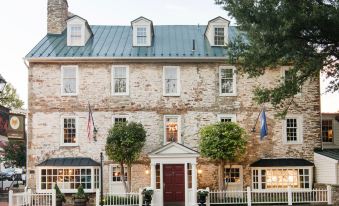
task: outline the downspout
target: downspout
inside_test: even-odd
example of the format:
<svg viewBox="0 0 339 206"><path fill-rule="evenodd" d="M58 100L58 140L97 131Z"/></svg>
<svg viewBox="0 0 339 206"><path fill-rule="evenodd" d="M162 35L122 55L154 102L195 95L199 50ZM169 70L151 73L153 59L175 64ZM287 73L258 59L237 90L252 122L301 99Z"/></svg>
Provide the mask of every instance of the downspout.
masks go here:
<svg viewBox="0 0 339 206"><path fill-rule="evenodd" d="M25 141L26 139L26 176L25 174L26 181L25 179L26 183L25 187L26 189L28 184L30 177L29 179L30 175L30 174L28 170L28 140L29 136L27 131L26 133L26 128L28 125L27 123L27 126L25 121L25 128L26 137ZM23 62L27 69L29 70L30 68L29 69L29 65L26 61L24 57L23 60ZM25 120L26 121L28 122L28 113L29 115L28 106L28 101L27 104L27 111ZM27 130L28 132L28 127Z"/></svg>

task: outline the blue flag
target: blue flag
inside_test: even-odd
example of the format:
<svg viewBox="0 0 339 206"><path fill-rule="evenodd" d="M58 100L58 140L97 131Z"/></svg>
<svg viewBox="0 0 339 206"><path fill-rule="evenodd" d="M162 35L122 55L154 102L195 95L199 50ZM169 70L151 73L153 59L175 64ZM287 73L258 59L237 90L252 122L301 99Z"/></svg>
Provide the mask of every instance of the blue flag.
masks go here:
<svg viewBox="0 0 339 206"><path fill-rule="evenodd" d="M266 119L265 110L266 109L263 109L260 117L260 123L261 121L260 130L260 137L261 141L266 135L267 137L268 132Z"/></svg>

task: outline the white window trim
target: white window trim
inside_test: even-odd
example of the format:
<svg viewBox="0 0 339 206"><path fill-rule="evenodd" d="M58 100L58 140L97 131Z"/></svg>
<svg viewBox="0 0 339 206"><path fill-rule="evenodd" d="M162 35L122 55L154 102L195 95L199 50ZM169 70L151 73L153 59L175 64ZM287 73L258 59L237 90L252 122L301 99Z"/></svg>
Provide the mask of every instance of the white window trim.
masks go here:
<svg viewBox="0 0 339 206"><path fill-rule="evenodd" d="M111 71L111 91L113 96L128 96L129 94L129 66L125 65L113 65ZM122 67L126 68L126 92L122 93L115 93L114 88L114 72L115 68L120 68Z"/></svg>
<svg viewBox="0 0 339 206"><path fill-rule="evenodd" d="M136 46L149 46L149 38L150 40L149 35L149 30L148 32L149 28L149 25L139 25L135 26L136 31L135 34L135 40ZM138 41L137 29L139 28L145 28L146 32L146 42L144 44L138 43L137 39Z"/></svg>
<svg viewBox="0 0 339 206"><path fill-rule="evenodd" d="M217 117L219 122L221 122L221 119L226 118L232 119L231 120L231 122L237 122L236 118L236 114L218 114Z"/></svg>
<svg viewBox="0 0 339 206"><path fill-rule="evenodd" d="M239 168L239 170L240 182L238 183L233 182L229 182L228 185L233 185L231 186L236 185L240 185L242 189L243 181L243 169L242 165L231 165L232 170L234 168ZM229 169L230 167L230 165L226 165L225 164L224 169Z"/></svg>
<svg viewBox="0 0 339 206"><path fill-rule="evenodd" d="M336 135L334 134L335 130L334 132L335 128L335 119L329 118L322 118L321 121L321 138L322 144L327 145L335 145L335 139ZM328 121L331 120L332 122L332 127L333 135L332 142L324 142L323 140L322 133L323 129L322 128L323 126L322 121Z"/></svg>
<svg viewBox="0 0 339 206"><path fill-rule="evenodd" d="M115 123L115 118L126 118L127 123L129 120L129 115L115 115L115 113L112 117L112 125L116 124Z"/></svg>
<svg viewBox="0 0 339 206"><path fill-rule="evenodd" d="M37 167L36 171L38 175L37 174L38 178L36 180L37 187L36 188L37 192L40 193L50 193L53 191L50 189L41 189L41 170L44 169L91 169L91 184L93 189L85 189L83 190L87 193L91 193L96 192L95 183L94 185L95 177L94 170L97 169L99 169L99 189L101 184L100 167L98 166L72 166L74 167L68 166L57 166L53 167ZM66 193L76 193L77 191L77 189L64 189L60 188L61 192Z"/></svg>
<svg viewBox="0 0 339 206"><path fill-rule="evenodd" d="M284 84L285 82L285 72L289 70L290 69L292 68L289 66L282 66L281 69L281 83ZM297 95L296 93L294 96L298 97L302 95L302 86L299 93L298 91Z"/></svg>
<svg viewBox="0 0 339 206"><path fill-rule="evenodd" d="M283 139L283 143L288 145L301 144L303 143L303 127L304 129L303 120L303 116L301 115L286 115L285 119L283 121ZM286 119L290 119L288 118L293 118L297 119L297 141L287 141L286 126Z"/></svg>
<svg viewBox="0 0 339 206"><path fill-rule="evenodd" d="M68 23L67 26L67 46L84 46L85 44L85 24L83 23ZM71 28L74 26L80 26L81 28L81 38L78 44L74 44L71 40Z"/></svg>
<svg viewBox="0 0 339 206"><path fill-rule="evenodd" d="M168 143L166 137L166 118L171 118L169 117L176 118L178 119L178 143L182 143L181 132L181 116L179 115L164 115L163 121L164 133L164 140L163 138L164 145Z"/></svg>
<svg viewBox="0 0 339 206"><path fill-rule="evenodd" d="M76 116L61 116L60 123L60 129L61 133L60 140L60 146L66 147L69 146L79 146L79 118ZM75 119L76 129L76 143L64 143L64 119L66 119L67 118L73 118Z"/></svg>
<svg viewBox="0 0 339 206"><path fill-rule="evenodd" d="M213 28L213 42L212 46L217 47L222 47L226 45L227 41L227 37L226 33L227 31L227 27L224 25L214 25ZM215 39L214 41L215 37L215 28L223 28L224 30L224 43L223 45L219 45L215 44Z"/></svg>
<svg viewBox="0 0 339 206"><path fill-rule="evenodd" d="M163 80L163 96L180 96L181 91L181 87L180 68L179 66L164 66L163 69L162 82ZM177 70L177 92L175 93L166 93L165 76L165 72L166 68L176 68Z"/></svg>
<svg viewBox="0 0 339 206"><path fill-rule="evenodd" d="M79 81L79 66L77 65L65 65L61 66L61 96L76 96L78 95ZM76 71L76 92L74 93L65 93L64 90L64 69L68 69L70 68L74 68Z"/></svg>
<svg viewBox="0 0 339 206"><path fill-rule="evenodd" d="M222 96L237 96L237 84L236 79L237 81L236 67L232 66L220 66L219 69L219 95ZM221 82L221 70L224 69L232 69L233 73L233 93L222 93Z"/></svg>
<svg viewBox="0 0 339 206"><path fill-rule="evenodd" d="M313 167L311 166L296 166L292 167L252 167L251 170L251 189L255 191L272 191L283 190L287 190L283 188L264 189L262 189L262 181L261 170L275 169L279 170L292 169L308 169L309 171L309 183L310 187L308 188L293 188L291 189L296 191L301 190L312 190L313 180ZM259 170L258 173L258 189L254 189L253 184L253 170ZM298 174L299 176L299 173Z"/></svg>

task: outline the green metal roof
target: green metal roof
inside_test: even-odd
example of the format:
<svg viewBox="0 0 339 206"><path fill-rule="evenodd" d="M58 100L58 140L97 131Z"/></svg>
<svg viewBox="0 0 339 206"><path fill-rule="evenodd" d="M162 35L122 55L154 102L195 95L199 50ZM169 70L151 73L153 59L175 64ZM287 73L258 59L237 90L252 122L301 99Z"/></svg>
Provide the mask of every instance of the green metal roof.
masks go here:
<svg viewBox="0 0 339 206"><path fill-rule="evenodd" d="M320 150L322 149L316 149L314 152L330 158L335 160L339 160L339 149L326 149Z"/></svg>
<svg viewBox="0 0 339 206"><path fill-rule="evenodd" d="M90 57L124 58L133 58L137 57L146 58L174 58L183 57L187 58L192 57L226 57L226 52L225 48L211 46L204 35L206 29L206 25L156 25L154 28L154 37L151 47L132 47L132 30L131 26L91 26L94 36L82 47L71 47L67 46L67 36L66 31L60 35L47 35L27 54L26 58L37 58ZM235 38L238 32L237 27L229 26L229 41ZM195 40L195 51L192 51L193 44L193 40Z"/></svg>

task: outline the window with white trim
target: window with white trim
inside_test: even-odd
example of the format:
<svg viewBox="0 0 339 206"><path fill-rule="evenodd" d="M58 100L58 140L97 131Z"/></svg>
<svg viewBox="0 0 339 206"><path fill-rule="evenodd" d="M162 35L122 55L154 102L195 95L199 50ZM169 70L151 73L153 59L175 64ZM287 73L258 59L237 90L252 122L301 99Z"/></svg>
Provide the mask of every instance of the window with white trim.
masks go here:
<svg viewBox="0 0 339 206"><path fill-rule="evenodd" d="M83 25L79 24L73 24L75 25L70 25L70 41L71 45L69 46L81 46L83 41L83 33L82 28L83 30Z"/></svg>
<svg viewBox="0 0 339 206"><path fill-rule="evenodd" d="M62 85L61 94L64 95L77 95L78 88L77 87L78 66L63 66L61 67L62 79Z"/></svg>
<svg viewBox="0 0 339 206"><path fill-rule="evenodd" d="M225 166L224 171L224 183L227 184L227 183L230 184L240 184L242 181L242 173L241 166L233 166L230 168L229 166Z"/></svg>
<svg viewBox="0 0 339 206"><path fill-rule="evenodd" d="M77 145L77 118L75 117L62 117L62 145L65 146L69 145L72 146Z"/></svg>
<svg viewBox="0 0 339 206"><path fill-rule="evenodd" d="M284 142L288 144L291 143L291 144L295 143L299 144L303 142L302 132L303 128L303 121L301 116L286 116L286 117L283 124L284 126L283 136L284 138Z"/></svg>
<svg viewBox="0 0 339 206"><path fill-rule="evenodd" d="M282 189L290 187L297 189L308 189L312 187L311 172L309 168L254 168L252 171L252 185L253 189Z"/></svg>
<svg viewBox="0 0 339 206"><path fill-rule="evenodd" d="M39 168L39 183L37 186L37 190L41 192L46 192L51 191L52 187L53 187L53 183L56 183L62 192L67 193L72 193L76 192L78 188L81 184L86 192L93 192L99 188L99 167L50 167L48 168Z"/></svg>
<svg viewBox="0 0 339 206"><path fill-rule="evenodd" d="M221 114L219 115L218 116L218 121L223 122L236 122L236 115L234 114Z"/></svg>
<svg viewBox="0 0 339 206"><path fill-rule="evenodd" d="M113 124L122 123L124 123L128 121L127 116L128 115L120 115L116 116L113 116Z"/></svg>
<svg viewBox="0 0 339 206"><path fill-rule="evenodd" d="M161 175L160 168L160 164L156 164L156 189L160 189L161 187Z"/></svg>
<svg viewBox="0 0 339 206"><path fill-rule="evenodd" d="M214 27L214 45L217 46L223 46L225 43L225 28L223 27Z"/></svg>
<svg viewBox="0 0 339 206"><path fill-rule="evenodd" d="M147 28L145 27L137 27L137 44L140 45L146 45L147 43Z"/></svg>
<svg viewBox="0 0 339 206"><path fill-rule="evenodd" d="M121 173L121 166L117 164L112 164L110 165L111 169L111 182L115 183L116 182L122 182ZM124 173L123 178L124 176L125 181L127 181L127 166L124 166Z"/></svg>
<svg viewBox="0 0 339 206"><path fill-rule="evenodd" d="M181 142L180 131L180 116L178 115L165 115L164 118L165 137L165 143L172 142Z"/></svg>
<svg viewBox="0 0 339 206"><path fill-rule="evenodd" d="M164 96L180 96L180 68L176 66L165 66L163 69L163 82Z"/></svg>
<svg viewBox="0 0 339 206"><path fill-rule="evenodd" d="M223 96L235 96L236 94L236 78L235 67L231 66L223 66L219 68L219 85L220 95Z"/></svg>
<svg viewBox="0 0 339 206"><path fill-rule="evenodd" d="M129 70L128 66L113 66L112 71L112 94L115 95L128 95L129 93Z"/></svg>
<svg viewBox="0 0 339 206"><path fill-rule="evenodd" d="M333 136L334 138L333 131L333 123L332 119L323 119L322 122L322 141L328 143L333 143Z"/></svg>

